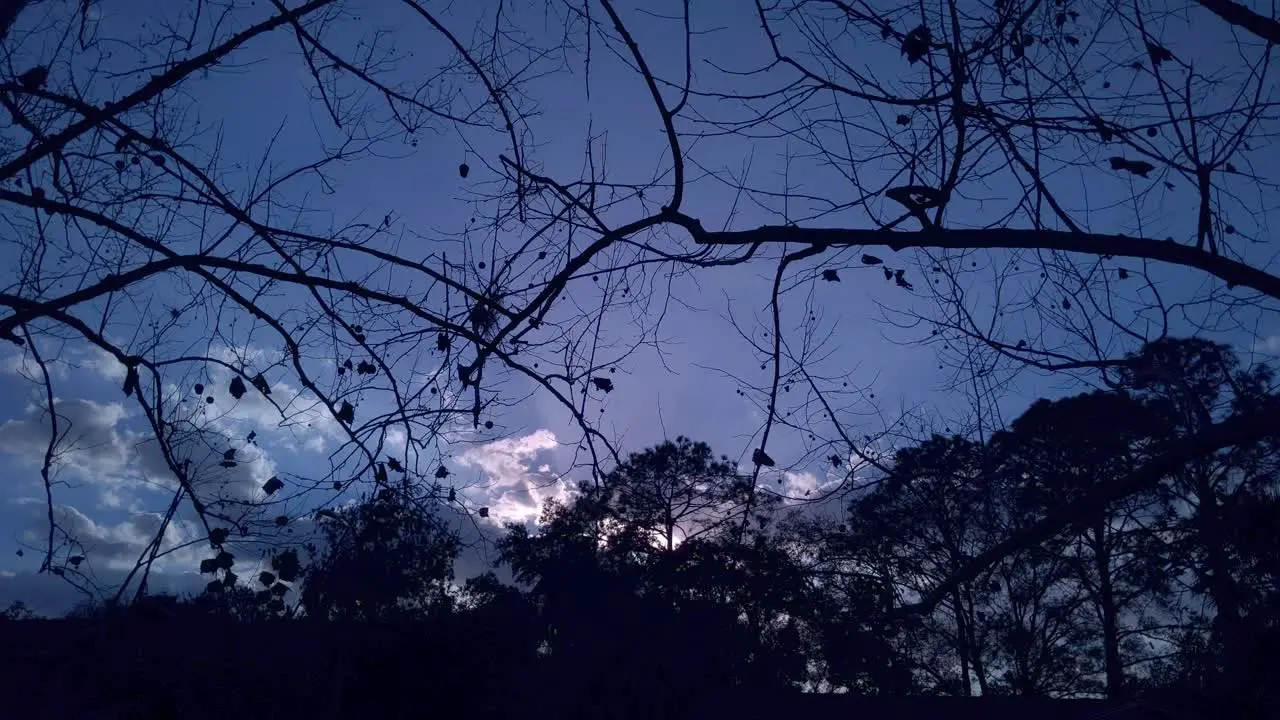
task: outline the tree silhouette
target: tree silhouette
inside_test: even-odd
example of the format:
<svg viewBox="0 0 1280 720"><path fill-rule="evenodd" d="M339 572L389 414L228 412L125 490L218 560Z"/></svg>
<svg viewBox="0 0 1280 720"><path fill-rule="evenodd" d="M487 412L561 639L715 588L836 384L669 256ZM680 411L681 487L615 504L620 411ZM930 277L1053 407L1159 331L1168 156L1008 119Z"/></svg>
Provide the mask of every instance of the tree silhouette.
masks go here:
<svg viewBox="0 0 1280 720"><path fill-rule="evenodd" d="M448 592L460 546L456 534L445 525L443 519L425 512L388 487L358 504L326 513L321 528L323 538L314 561L305 569L301 601L309 617L337 620L384 621L448 611L452 601Z"/></svg>

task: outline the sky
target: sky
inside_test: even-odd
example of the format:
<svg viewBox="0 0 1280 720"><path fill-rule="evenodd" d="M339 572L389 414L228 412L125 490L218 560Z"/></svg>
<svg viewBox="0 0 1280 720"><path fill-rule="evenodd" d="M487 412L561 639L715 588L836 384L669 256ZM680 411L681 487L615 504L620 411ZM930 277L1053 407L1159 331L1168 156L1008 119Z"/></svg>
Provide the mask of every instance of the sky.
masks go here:
<svg viewBox="0 0 1280 720"><path fill-rule="evenodd" d="M769 290L775 263L763 262L677 274L659 270L606 277L605 284L634 284L641 307L621 307L606 316L611 343L598 350L616 389L583 405L625 453L680 434L701 440L747 467L765 417L758 391L771 374L748 340L767 343ZM166 392L203 430L184 446L225 496L246 502L266 500L260 487L272 476L290 481L265 512L290 518L287 531L300 538L312 530L306 513L320 504L351 502L355 491L304 493L293 479L324 476L343 442L343 429L292 377L278 372L279 348L248 329L220 326L216 307L188 307L167 342L271 370L273 399L291 409L288 422L257 392L235 400L222 391L231 377L216 365L167 378ZM904 415L923 419L909 434L958 427L971 415L972 394L955 386L954 357L921 327L894 327L900 311L930 312L936 305L927 292L906 294L846 253L809 266L786 297L784 327L813 323L812 343L828 338L818 368L844 391L844 420L860 434L900 433ZM518 229L471 233L472 218L485 212L500 153L510 153L501 134L436 126L380 144L376 154L332 169L325 180L306 176L280 190L279 203L313 230L388 221L385 249L413 260L442 252L472 263L520 239ZM173 481L136 408L119 392L125 368L82 341L44 344L68 433L61 444L54 491L59 524L77 532L94 575L105 586L117 584L149 542L171 500ZM172 121L190 130L193 156L216 157L223 185L237 195L317 156L336 137L292 34L276 31L254 40L215 72L183 85L184 114ZM489 559L481 543L506 522L533 523L546 500L565 497L580 472L580 435L566 409L547 393L510 381L512 403L493 416L494 429L451 428L422 469L443 460L467 510L490 508L487 520L459 512L448 516L471 545L458 576L480 573ZM539 110L526 124L536 141L529 156L545 176L578 178L588 136L611 180L644 182L669 168L662 126L642 81L614 46L594 46L588 73L578 52L562 60L567 69L532 80L526 94ZM0 507L0 607L18 599L45 613L67 609L77 598L62 580L38 574L48 513L39 471L49 438L37 368L25 350L6 344L0 353ZM710 137L687 142L693 178L684 209L709 227L749 228L764 224L870 225L860 211L812 218L814 204L743 198L707 173L748 172L802 194L827 192L842 176L810 158L801 139ZM389 73L408 82L437 66L445 50L400 3L344 3L349 15L330 34L336 45L356 57L376 37L400 56ZM724 81L718 70L758 68L769 49L747 2L697 2L695 84L705 88ZM1194 206L1169 195L1143 195L1141 214L1156 226L1131 227L1127 183L1085 169L1076 190L1065 193L1103 231L1185 235ZM838 480L802 428L774 431L768 447L782 467L761 477L766 486L796 495L820 491ZM679 78L684 50L670 14L678 2L618 4L658 76ZM93 4L93 28L102 38L129 37L175 12L168 2L104 0ZM52 1L24 16L5 46L14 68L57 52L40 24L65 8ZM997 399L1006 420L1036 397L1079 390L1080 382L1005 370L1010 382ZM198 544L169 552L154 566L152 588L192 591L207 582L196 571L203 548ZM1273 314L1241 312L1245 329L1226 328L1214 335L1261 355L1280 355L1280 329ZM488 26L489 3L430 3L463 40L480 39ZM951 220L961 226L1011 202L1018 190L1004 181L962 207ZM173 281L148 286L133 319L187 302L190 288ZM1218 59L1224 38L1169 23L1178 51ZM897 47L856 42L847 49L875 73L901 73ZM512 22L545 40L564 30L559 15L521 6ZM1016 259L983 257L971 270L970 291L980 299ZM1152 267L1152 283L1166 293L1195 292L1199 277ZM410 384L439 368L440 358L419 351L395 364ZM99 75L84 83L105 99L142 81L135 75ZM600 285L583 277L564 299L568 312L600 302ZM1217 308L1193 308L1171 320L1174 334L1189 332ZM116 46L103 64L128 68L148 48ZM185 508L171 531L175 545L199 533ZM226 21L240 27L269 10L243 2ZM272 310L289 319L307 296L272 297ZM1267 236L1266 215L1236 221L1244 235ZM0 244L0 267L17 267L17 244ZM840 267L841 283L814 282L821 267ZM770 78L733 80L739 90L775 85ZM404 434L384 436L387 453L404 448ZM1251 158L1260 167L1279 157L1264 148ZM54 68L53 85L74 67L90 57ZM252 562L265 547L246 543L241 554ZM236 467L219 466L228 447L236 449ZM125 321L111 329L124 343L132 330ZM359 412L390 408L371 396ZM186 227L193 239L218 227ZM625 220L634 203L608 213ZM474 169L465 180L456 169L464 161ZM321 363L331 379L337 360ZM400 282L389 272L378 282Z"/></svg>

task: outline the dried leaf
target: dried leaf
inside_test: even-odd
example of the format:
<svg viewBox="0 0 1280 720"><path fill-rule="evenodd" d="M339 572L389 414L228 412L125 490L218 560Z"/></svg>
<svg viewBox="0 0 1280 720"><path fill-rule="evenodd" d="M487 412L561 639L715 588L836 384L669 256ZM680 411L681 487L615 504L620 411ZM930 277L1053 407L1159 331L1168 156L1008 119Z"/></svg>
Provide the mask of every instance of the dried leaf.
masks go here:
<svg viewBox="0 0 1280 720"><path fill-rule="evenodd" d="M1153 66L1158 66L1161 62L1172 61L1175 59L1173 54L1166 48L1160 45L1151 42L1147 42L1146 47Z"/></svg>
<svg viewBox="0 0 1280 720"><path fill-rule="evenodd" d="M259 373L253 378L252 383L256 389L260 391L265 396L270 396L271 394L270 388L263 374Z"/></svg>
<svg viewBox="0 0 1280 720"><path fill-rule="evenodd" d="M343 401L336 416L337 419L349 425L353 423L354 419L354 408L349 402Z"/></svg>
<svg viewBox="0 0 1280 720"><path fill-rule="evenodd" d="M926 25L921 25L911 31L904 37L901 47L901 54L907 57L909 64L914 64L925 57L929 53L932 37L929 29Z"/></svg>
<svg viewBox="0 0 1280 720"><path fill-rule="evenodd" d="M752 457L753 463L758 466L774 467L776 463L771 457L760 448L756 448L753 452Z"/></svg>
<svg viewBox="0 0 1280 720"><path fill-rule="evenodd" d="M1144 178L1148 178L1148 173L1155 169L1151 163L1140 160L1131 160L1118 156L1114 156L1109 159L1111 169L1119 171L1124 170Z"/></svg>

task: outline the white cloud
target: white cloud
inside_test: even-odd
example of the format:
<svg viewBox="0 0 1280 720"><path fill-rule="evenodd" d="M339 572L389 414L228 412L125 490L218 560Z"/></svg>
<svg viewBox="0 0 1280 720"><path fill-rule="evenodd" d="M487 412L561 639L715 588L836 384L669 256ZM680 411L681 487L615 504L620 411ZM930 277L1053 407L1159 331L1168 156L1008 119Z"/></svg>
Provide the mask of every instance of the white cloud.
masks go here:
<svg viewBox="0 0 1280 720"><path fill-rule="evenodd" d="M131 507L131 492L150 489L173 490L177 482L155 438L144 425L138 431L128 427L129 414L121 403L99 403L85 399L55 399L61 439L56 447L54 469L61 479L75 479L93 486L99 491L101 504L109 508ZM265 451L215 427L193 428L169 442L177 462L190 461L189 476L206 505L218 499L241 500L257 497L262 484L275 472L275 466ZM27 407L23 417L0 424L0 452L10 454L27 467L38 467L43 461L51 429L46 409L34 405ZM234 466L224 466L225 452L234 449Z"/></svg>
<svg viewBox="0 0 1280 720"><path fill-rule="evenodd" d="M140 555L160 531L164 516L151 512L133 513L124 520L114 524L97 522L74 507L57 505L53 513L58 527L75 540L88 562L86 569L126 570L132 567ZM161 570L171 567L190 569L199 565L195 549L189 546L159 558L153 568ZM38 547L47 542L47 528L42 507L23 538L27 543ZM189 534L179 522L171 522L165 529L161 549L172 548L185 540Z"/></svg>
<svg viewBox="0 0 1280 720"><path fill-rule="evenodd" d="M130 460L129 438L116 426L125 416L125 408L119 403L99 403L85 399L54 399L61 438L57 449L59 466L69 468L84 476L114 475L119 473ZM46 407L31 405L26 408L22 418L9 420L0 425L0 451L15 455L29 464L36 464L42 461L51 433L50 419Z"/></svg>
<svg viewBox="0 0 1280 720"><path fill-rule="evenodd" d="M810 472L802 472L798 473L786 471L782 473L783 479L783 491L786 496L792 497L807 498L818 494L824 483L814 474Z"/></svg>
<svg viewBox="0 0 1280 720"><path fill-rule="evenodd" d="M464 491L473 501L489 508L490 519L497 523L527 523L536 521L546 503L553 499L563 500L571 494L571 488L563 478L553 472L547 463L538 461L539 454L556 448L559 444L551 430L541 429L527 435L500 440L469 449L457 461L464 466L478 468L488 476L489 483Z"/></svg>
<svg viewBox="0 0 1280 720"><path fill-rule="evenodd" d="M252 386L238 401L228 391L233 375L221 366L211 365L204 383L204 396L197 396L191 388L174 388L174 392L198 406L200 411L230 434L243 434L251 429L262 435L270 435L271 441L289 450L306 450L318 453L324 452L331 442L341 442L347 439L346 432L325 406L309 392L274 377L270 371L265 372L271 394L269 398ZM248 367L266 367L271 358L265 351L251 350L242 353L255 362ZM231 351L225 350L211 353L235 364L240 362ZM202 397L213 397L214 403L201 405Z"/></svg>
<svg viewBox="0 0 1280 720"><path fill-rule="evenodd" d="M1270 354L1275 355L1280 355L1280 334L1276 334L1259 340L1255 343L1254 348L1255 352Z"/></svg>
<svg viewBox="0 0 1280 720"><path fill-rule="evenodd" d="M79 361L82 366L95 372L104 378L116 382L122 382L126 375L126 367L117 360L115 356L98 347L91 347Z"/></svg>

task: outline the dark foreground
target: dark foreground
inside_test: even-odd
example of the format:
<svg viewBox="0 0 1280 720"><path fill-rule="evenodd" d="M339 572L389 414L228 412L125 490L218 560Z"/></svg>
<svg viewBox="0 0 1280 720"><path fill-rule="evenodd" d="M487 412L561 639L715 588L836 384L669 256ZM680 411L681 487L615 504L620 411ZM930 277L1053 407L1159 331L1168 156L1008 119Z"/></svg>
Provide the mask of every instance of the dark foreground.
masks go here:
<svg viewBox="0 0 1280 720"><path fill-rule="evenodd" d="M604 667L540 677L505 669L521 666L503 661L501 647L481 653L464 638L439 638L403 626L318 626L305 623L246 625L211 620L207 622L58 620L0 623L0 717L90 719L209 718L244 720L251 718L393 718L424 717L609 718L784 719L871 718L890 720L1180 720L1211 715L1226 720L1224 713L1201 709L1185 699L1127 703L1033 698L852 697L847 695L761 694L742 689L707 688L694 678L618 677Z"/></svg>

